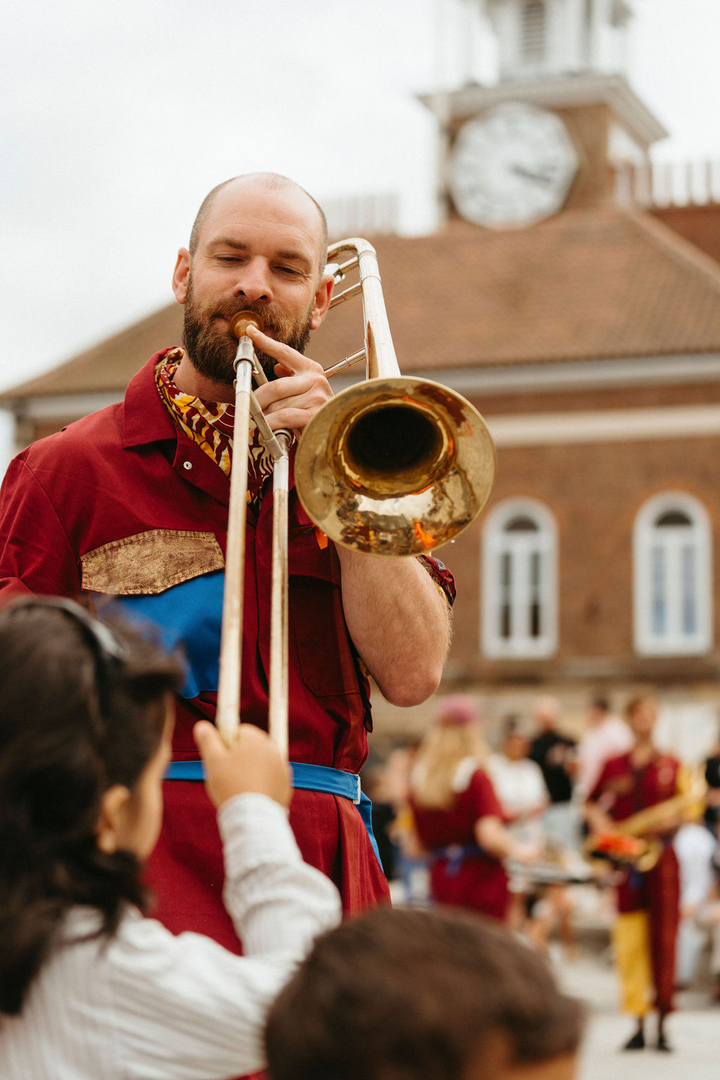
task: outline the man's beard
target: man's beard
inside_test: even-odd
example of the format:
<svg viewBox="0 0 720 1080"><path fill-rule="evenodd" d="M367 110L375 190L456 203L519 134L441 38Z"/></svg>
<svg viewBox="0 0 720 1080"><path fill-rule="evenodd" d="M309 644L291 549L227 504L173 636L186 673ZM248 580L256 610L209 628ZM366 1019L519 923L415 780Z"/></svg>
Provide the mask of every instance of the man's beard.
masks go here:
<svg viewBox="0 0 720 1080"><path fill-rule="evenodd" d="M189 277L184 308L183 338L185 349L194 368L202 375L216 382L232 385L235 378L234 364L238 343L224 320L243 310L253 311L264 320L265 332L271 331L275 339L303 354L309 338L312 319L312 303L303 316L295 320L275 312L270 312L263 306L238 299L214 300L203 305L196 301L192 287L192 279ZM264 352L255 351L269 380L275 379L274 368L278 361Z"/></svg>

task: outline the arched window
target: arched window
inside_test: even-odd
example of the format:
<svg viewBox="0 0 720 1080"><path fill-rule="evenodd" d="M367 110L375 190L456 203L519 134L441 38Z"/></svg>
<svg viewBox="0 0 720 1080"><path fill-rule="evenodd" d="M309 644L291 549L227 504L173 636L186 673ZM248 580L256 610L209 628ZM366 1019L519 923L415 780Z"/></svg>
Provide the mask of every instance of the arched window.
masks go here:
<svg viewBox="0 0 720 1080"><path fill-rule="evenodd" d="M542 504L530 499L510 499L496 506L486 519L483 536L482 642L485 655L501 657L541 657L551 655L555 650L557 642L557 531L553 517Z"/></svg>
<svg viewBox="0 0 720 1080"><path fill-rule="evenodd" d="M544 0L526 0L522 8L521 39L521 55L524 62L532 64L541 62L544 58L546 42L546 6Z"/></svg>
<svg viewBox="0 0 720 1080"><path fill-rule="evenodd" d="M708 515L700 502L685 493L670 492L656 496L643 505L637 516L634 529L634 631L636 652L647 655L697 654L707 652L712 643L712 592L711 533Z"/></svg>

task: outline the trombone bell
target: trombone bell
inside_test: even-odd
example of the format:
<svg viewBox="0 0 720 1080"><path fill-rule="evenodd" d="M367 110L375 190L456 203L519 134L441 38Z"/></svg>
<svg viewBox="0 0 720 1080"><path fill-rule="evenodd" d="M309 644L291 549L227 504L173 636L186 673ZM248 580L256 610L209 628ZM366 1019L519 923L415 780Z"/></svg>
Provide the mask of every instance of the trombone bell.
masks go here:
<svg viewBox="0 0 720 1080"><path fill-rule="evenodd" d="M320 409L300 439L295 462L297 492L309 517L334 541L351 549L377 555L417 555L450 542L474 520L489 497L495 474L495 447L482 417L469 402L440 384L411 377L374 378L342 392Z"/></svg>

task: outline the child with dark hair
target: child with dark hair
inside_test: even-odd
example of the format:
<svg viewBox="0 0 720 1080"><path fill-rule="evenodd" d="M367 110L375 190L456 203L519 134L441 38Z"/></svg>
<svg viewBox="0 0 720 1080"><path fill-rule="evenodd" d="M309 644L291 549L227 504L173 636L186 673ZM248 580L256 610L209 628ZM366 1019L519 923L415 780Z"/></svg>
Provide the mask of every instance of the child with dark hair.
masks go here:
<svg viewBox="0 0 720 1080"><path fill-rule="evenodd" d="M319 932L339 918L339 898L325 876L303 863L286 819L290 795L288 769L275 747L260 729L243 725L232 748L227 749L210 723L198 722L195 733L224 844L226 868L225 901L246 951L240 958L199 934L174 935L145 915L149 900L141 881L142 864L156 842L162 814L161 782L171 753L172 691L181 677L180 665L134 631L99 623L69 599L31 599L0 612L0 1075L5 1080L114 1080L121 1077L214 1080L263 1067L262 1028L269 1004Z"/></svg>
<svg viewBox="0 0 720 1080"><path fill-rule="evenodd" d="M265 1035L271 1080L515 1080L570 1080L575 1072L583 1022L583 1006L559 992L546 962L497 923L480 916L446 910L382 909L348 922L322 936L271 1009Z"/></svg>

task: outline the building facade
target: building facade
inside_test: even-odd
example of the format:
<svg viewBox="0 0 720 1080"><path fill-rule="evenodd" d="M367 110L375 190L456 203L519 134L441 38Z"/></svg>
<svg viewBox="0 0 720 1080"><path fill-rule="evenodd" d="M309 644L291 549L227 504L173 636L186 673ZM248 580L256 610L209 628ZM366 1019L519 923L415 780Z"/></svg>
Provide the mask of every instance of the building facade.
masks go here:
<svg viewBox="0 0 720 1080"><path fill-rule="evenodd" d="M428 237L377 236L376 242L393 336L403 372L443 382L468 397L485 417L497 447L497 479L484 514L440 554L458 579L454 640L442 690L463 690L476 697L491 720L527 708L539 693L559 696L569 725L579 728L589 695L603 693L619 709L631 694L653 687L660 696L666 740L687 757L700 757L716 733L720 702L720 208L709 182L702 206L677 206L653 197L649 149L666 132L624 79L624 41L632 7L622 0L487 0L500 48L500 79L493 87L473 84L420 98L439 118L441 228ZM128 380L153 351L181 340L181 310L173 304L47 374L0 396L0 404L14 412L21 446L122 395ZM312 338L311 355L327 366L359 348L360 315L344 304ZM378 729L395 738L423 729L433 705L396 710L378 700Z"/></svg>

